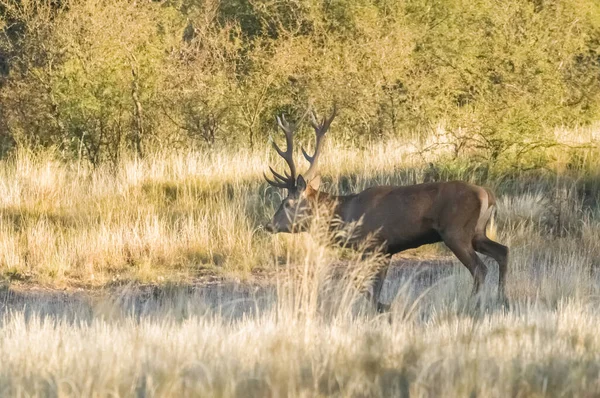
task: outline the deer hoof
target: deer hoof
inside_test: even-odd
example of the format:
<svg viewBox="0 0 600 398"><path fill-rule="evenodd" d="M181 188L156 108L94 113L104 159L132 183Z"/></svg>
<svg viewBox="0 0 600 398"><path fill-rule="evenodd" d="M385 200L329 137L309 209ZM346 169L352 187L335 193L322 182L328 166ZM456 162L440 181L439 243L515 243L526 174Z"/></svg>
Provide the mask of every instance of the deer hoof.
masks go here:
<svg viewBox="0 0 600 398"><path fill-rule="evenodd" d="M389 304L384 304L380 302L378 302L377 305L377 311L378 313L382 313L389 312L391 307Z"/></svg>
<svg viewBox="0 0 600 398"><path fill-rule="evenodd" d="M505 296L500 296L498 299L498 303L505 311L509 311L510 309L510 303L507 297Z"/></svg>

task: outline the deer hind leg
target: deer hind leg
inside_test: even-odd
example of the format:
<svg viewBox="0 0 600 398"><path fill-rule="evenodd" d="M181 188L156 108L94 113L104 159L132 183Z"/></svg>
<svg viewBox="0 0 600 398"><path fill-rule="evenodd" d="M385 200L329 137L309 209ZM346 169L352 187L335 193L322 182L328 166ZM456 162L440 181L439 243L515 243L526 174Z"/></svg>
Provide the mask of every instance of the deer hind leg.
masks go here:
<svg viewBox="0 0 600 398"><path fill-rule="evenodd" d="M470 272L474 279L474 283L472 292L472 296L478 293L482 285L484 284L487 273L487 267L479 257L475 251L471 242L465 239L458 240L452 239L444 239L444 242L456 256L466 267Z"/></svg>
<svg viewBox="0 0 600 398"><path fill-rule="evenodd" d="M498 295L500 299L505 299L505 282L507 270L508 256L509 248L501 244L491 240L483 234L475 237L472 242L475 249L478 252L493 258L498 263L499 269L499 280Z"/></svg>

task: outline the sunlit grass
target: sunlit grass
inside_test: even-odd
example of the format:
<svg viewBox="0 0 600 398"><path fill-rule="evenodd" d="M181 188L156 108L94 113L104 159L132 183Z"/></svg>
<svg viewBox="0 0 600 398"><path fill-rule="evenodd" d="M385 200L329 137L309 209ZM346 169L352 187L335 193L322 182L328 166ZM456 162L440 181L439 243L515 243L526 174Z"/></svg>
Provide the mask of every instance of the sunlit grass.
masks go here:
<svg viewBox="0 0 600 398"><path fill-rule="evenodd" d="M215 151L209 154L196 152L151 155L142 160L132 159L122 161L116 169L108 166L93 169L82 163L64 164L50 154L34 155L24 152L0 163L0 233L3 249L0 258L2 274L13 281L42 283L59 286L73 284L93 286L122 281L154 282L188 280L207 274L234 274L245 277L255 270L271 269L280 247L285 244L287 238L271 237L261 230L277 203L278 193L269 188L261 177L269 162L273 162L272 153ZM376 181L380 183L408 183L412 182L392 172L399 167L417 167L406 156L405 150L398 146L391 150L389 145L376 145L366 150L352 150L331 146L335 157L324 165L324 173L331 182L351 172L356 176L344 183L342 189L359 189ZM337 187L327 183L329 190L336 191Z"/></svg>
<svg viewBox="0 0 600 398"><path fill-rule="evenodd" d="M250 278L258 274L271 273L288 254L290 245L303 236L271 236L262 227L272 214L282 193L270 188L261 177L268 164L283 167L266 144L262 151L167 152L150 154L144 159L124 159L115 167L109 165L93 168L83 162L64 163L50 153L17 152L11 159L0 162L0 274L12 283L40 283L54 287L77 286L102 286L129 282L154 283L194 281L210 275ZM443 139L433 135L429 140L396 140L374 143L362 148L352 148L333 141L328 143L322 165L323 189L335 193L352 193L377 184L407 185L429 180L462 179L485 184L496 190L499 198L498 226L501 239L517 246L535 236L550 232L555 236L568 236L582 225L576 220L584 220L586 230L595 231L598 217L584 208L585 201L595 200L599 186L592 171L593 157L586 155L591 149L583 148L575 169L565 170L563 160L575 156L550 148L557 170L516 174L509 169L505 175L496 170L484 173L463 159L451 159L451 151ZM421 256L449 254L441 245L422 248L412 253ZM304 255L299 250L290 262L299 263ZM439 143L435 151L421 151Z"/></svg>
<svg viewBox="0 0 600 398"><path fill-rule="evenodd" d="M461 159L451 161L444 151L423 156L414 154L417 147L394 141L353 150L331 142L323 166L325 191L351 193L376 184L409 184L421 182L431 171L439 179L461 178L491 186L499 196L495 239L511 247L507 289L511 308L502 307L494 300L497 281L496 263L487 260L490 270L479 308L469 295L473 281L468 271L440 244L401 254L384 287L384 301L391 303L391 314L375 315L362 294L381 260L329 245L328 229L318 221L308 234L269 236L261 227L279 203L279 194L261 180L268 162L280 165L270 152L157 153L142 160L125 159L116 167L89 168L84 164L59 162L51 155L18 154L0 164L0 272L8 284L0 310L0 394L10 396L200 396L244 397L291 396L592 396L600 394L599 286L600 222L598 187L590 156L583 156L577 168L563 168L566 156L556 151L556 168L534 173L495 170L486 176ZM99 293L36 293L29 290L34 284L55 287L111 287ZM220 275L226 284L196 283Z"/></svg>
<svg viewBox="0 0 600 398"><path fill-rule="evenodd" d="M286 265L284 272L277 274L275 290L265 289L241 294L222 286L190 290L184 287L165 288L150 295L134 288L96 299L76 296L31 295L13 292L6 296L8 305L0 307L0 377L3 395L18 396L183 396L261 397L270 396L475 396L579 396L600 394L600 340L596 329L600 319L597 276L584 272L588 259L582 247L564 248L536 258L517 250L508 284L512 307L499 307L489 295L478 308L469 297L471 277L460 267L425 290L412 278L393 289L399 291L389 315L374 315L360 294L360 281L370 277L369 265L351 257L342 278L330 265L336 253L324 245L297 240L290 249L304 251L303 263Z"/></svg>

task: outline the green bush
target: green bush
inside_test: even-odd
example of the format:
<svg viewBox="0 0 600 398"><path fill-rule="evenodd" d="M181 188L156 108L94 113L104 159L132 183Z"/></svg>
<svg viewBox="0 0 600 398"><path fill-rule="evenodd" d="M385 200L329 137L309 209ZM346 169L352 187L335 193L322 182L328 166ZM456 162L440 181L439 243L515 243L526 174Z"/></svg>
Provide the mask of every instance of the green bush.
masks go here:
<svg viewBox="0 0 600 398"><path fill-rule="evenodd" d="M59 2L0 0L1 36L0 43L0 138L4 154L15 146L54 147L68 157L82 157L95 164L117 160L129 150L141 156L150 151L181 146L261 146L274 127L273 115L283 111L299 118L309 105L324 110L336 102L342 111L336 123L337 137L350 143L416 133L426 137L435 126L442 126L452 137L456 157L469 150L477 161L523 168L540 167L548 160L544 149L555 144L549 132L557 126L584 125L597 119L600 101L600 4L582 0L475 0L398 0L297 0L279 3L265 0L187 0L160 2L133 2L125 0L64 0Z"/></svg>

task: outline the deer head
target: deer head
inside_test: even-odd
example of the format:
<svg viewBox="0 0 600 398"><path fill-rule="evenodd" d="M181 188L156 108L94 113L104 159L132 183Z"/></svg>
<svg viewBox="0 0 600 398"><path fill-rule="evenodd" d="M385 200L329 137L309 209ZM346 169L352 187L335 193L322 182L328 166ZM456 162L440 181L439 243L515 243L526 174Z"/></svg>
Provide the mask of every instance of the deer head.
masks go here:
<svg viewBox="0 0 600 398"><path fill-rule="evenodd" d="M276 118L278 126L283 130L286 138L286 151L281 150L274 141L273 146L276 151L286 162L289 168L289 174L286 170L282 175L269 166L274 179L270 180L265 174L266 181L274 187L287 189L287 196L282 202L272 219L265 227L270 232L300 232L306 230L313 213L314 206L311 201L316 195L320 182L318 171L318 163L324 140L325 135L336 114L335 107L330 117L318 122L314 112L310 112L310 122L316 135L315 151L311 157L302 147L302 153L310 165L308 169L304 175L296 175L296 169L293 157L293 138L296 128L295 124L288 122L283 115Z"/></svg>

